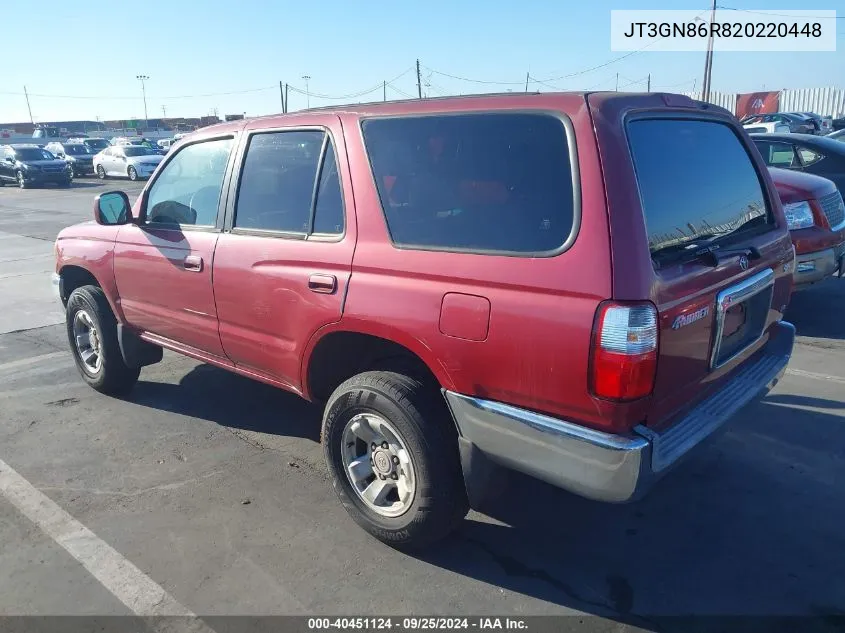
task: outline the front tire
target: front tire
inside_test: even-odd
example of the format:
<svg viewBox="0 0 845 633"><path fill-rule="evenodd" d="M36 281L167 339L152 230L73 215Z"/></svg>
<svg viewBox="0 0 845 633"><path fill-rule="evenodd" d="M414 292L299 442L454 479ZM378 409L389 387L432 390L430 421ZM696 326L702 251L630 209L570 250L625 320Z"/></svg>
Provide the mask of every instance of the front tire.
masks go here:
<svg viewBox="0 0 845 633"><path fill-rule="evenodd" d="M28 186L26 182L22 171L18 171L16 174L16 180L17 184L20 189L24 189Z"/></svg>
<svg viewBox="0 0 845 633"><path fill-rule="evenodd" d="M129 179L134 182L138 180L138 175L136 170L133 166L129 166L127 172Z"/></svg>
<svg viewBox="0 0 845 633"><path fill-rule="evenodd" d="M466 514L468 506L458 452L457 433L441 394L417 379L396 372L372 371L353 376L335 390L325 409L322 434L325 457L335 490L342 504L355 522L372 535L390 546L402 549L418 549L442 538L453 530Z"/></svg>
<svg viewBox="0 0 845 633"><path fill-rule="evenodd" d="M96 170L98 178L101 180L105 180L106 178L106 173L104 168L102 165L98 165Z"/></svg>
<svg viewBox="0 0 845 633"><path fill-rule="evenodd" d="M66 311L66 325L69 343L78 369L83 379L94 389L108 395L123 395L129 392L139 378L140 368L130 368L125 364L120 349L117 336L117 323L102 289L96 286L83 286L73 291L68 299Z"/></svg>

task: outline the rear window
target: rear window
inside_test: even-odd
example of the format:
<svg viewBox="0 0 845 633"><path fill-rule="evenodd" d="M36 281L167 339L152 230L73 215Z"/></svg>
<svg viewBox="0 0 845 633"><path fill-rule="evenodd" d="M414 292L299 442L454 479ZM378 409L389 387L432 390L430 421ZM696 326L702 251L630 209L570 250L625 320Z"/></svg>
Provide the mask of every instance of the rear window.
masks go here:
<svg viewBox="0 0 845 633"><path fill-rule="evenodd" d="M522 254L550 254L561 248L573 232L575 213L572 176L566 130L561 120L546 114L517 113L497 114L491 113L369 119L362 124L364 139L392 241L398 246L491 253Z"/></svg>
<svg viewBox="0 0 845 633"><path fill-rule="evenodd" d="M643 119L630 122L627 130L643 208L651 252L711 237L723 237L758 228L771 221L760 179L743 144L728 125L715 122L673 119Z"/></svg>

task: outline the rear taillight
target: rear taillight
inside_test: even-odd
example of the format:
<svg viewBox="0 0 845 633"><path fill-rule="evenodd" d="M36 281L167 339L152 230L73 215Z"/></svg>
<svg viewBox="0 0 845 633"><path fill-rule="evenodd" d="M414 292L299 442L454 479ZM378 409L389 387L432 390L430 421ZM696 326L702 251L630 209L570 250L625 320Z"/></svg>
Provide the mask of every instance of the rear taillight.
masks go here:
<svg viewBox="0 0 845 633"><path fill-rule="evenodd" d="M635 400L651 394L654 384L657 360L658 338L656 309L652 303L624 304L605 302L600 305L596 315L591 354L590 387L595 396L605 399L619 401Z"/></svg>

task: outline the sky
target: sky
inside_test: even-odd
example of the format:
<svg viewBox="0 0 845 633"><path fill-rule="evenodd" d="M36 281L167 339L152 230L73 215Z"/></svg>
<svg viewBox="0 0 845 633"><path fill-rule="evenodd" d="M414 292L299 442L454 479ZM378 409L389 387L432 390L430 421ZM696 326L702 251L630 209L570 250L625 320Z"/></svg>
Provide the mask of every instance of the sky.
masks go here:
<svg viewBox="0 0 845 633"><path fill-rule="evenodd" d="M706 11L710 0L651 0L644 2L593 0L430 0L424 3L407 0L324 0L307 2L283 0L191 1L184 0L92 3L42 0L38 2L5 2L0 19L0 29L7 62L0 71L0 123L30 120L23 91L27 87L34 121L144 118L144 105L139 75L145 75L147 116L260 115L281 111L279 81L290 83L289 109L383 99L384 80L388 99L417 95L415 61L420 60L424 92L432 96L525 89L526 72L532 77L529 89L552 90L615 89L618 76L619 89L642 90L650 73L652 90L679 92L700 88L704 65L704 53L641 52L631 55L610 50L610 9L685 9ZM845 21L837 20L837 51L820 53L714 53L712 90L730 92L835 86L845 89ZM796 10L806 4L795 0L719 0L719 4L750 10ZM842 0L815 0L806 8L845 10Z"/></svg>

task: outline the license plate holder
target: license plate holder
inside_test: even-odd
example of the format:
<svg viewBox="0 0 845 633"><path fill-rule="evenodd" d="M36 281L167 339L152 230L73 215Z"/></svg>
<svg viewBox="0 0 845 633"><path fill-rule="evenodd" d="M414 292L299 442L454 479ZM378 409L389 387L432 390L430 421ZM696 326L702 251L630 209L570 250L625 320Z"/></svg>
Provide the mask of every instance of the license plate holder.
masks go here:
<svg viewBox="0 0 845 633"><path fill-rule="evenodd" d="M716 319L710 365L710 369L717 369L726 364L757 342L762 336L766 326L771 305L774 283L774 273L772 269L766 269L720 292L716 300Z"/></svg>

